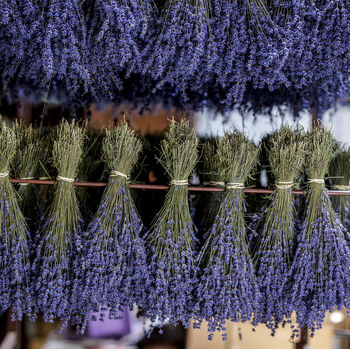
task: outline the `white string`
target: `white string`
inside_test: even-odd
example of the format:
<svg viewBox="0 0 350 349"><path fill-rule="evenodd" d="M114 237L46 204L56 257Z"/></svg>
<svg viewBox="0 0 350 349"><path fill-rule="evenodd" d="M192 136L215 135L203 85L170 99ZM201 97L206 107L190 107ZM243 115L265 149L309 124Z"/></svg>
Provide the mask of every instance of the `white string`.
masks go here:
<svg viewBox="0 0 350 349"><path fill-rule="evenodd" d="M4 178L8 176L9 175L9 171L7 171L3 173L0 173L0 178Z"/></svg>
<svg viewBox="0 0 350 349"><path fill-rule="evenodd" d="M178 180L174 179L172 180L171 180L170 184L172 185L176 185L183 186L188 185L188 180L186 179L182 180Z"/></svg>
<svg viewBox="0 0 350 349"><path fill-rule="evenodd" d="M74 178L70 178L62 176L57 176L57 180L60 180L65 181L71 183L72 183L76 180Z"/></svg>
<svg viewBox="0 0 350 349"><path fill-rule="evenodd" d="M310 183L323 184L325 183L324 179L310 178L312 179L309 179L307 183L312 184Z"/></svg>
<svg viewBox="0 0 350 349"><path fill-rule="evenodd" d="M123 177L127 179L128 179L128 176L124 173L120 172L116 170L112 170L110 174L110 177L119 176Z"/></svg>
<svg viewBox="0 0 350 349"><path fill-rule="evenodd" d="M282 190L288 189L292 187L293 187L293 181L283 181L279 182L276 182L276 187L279 189L284 189Z"/></svg>
<svg viewBox="0 0 350 349"><path fill-rule="evenodd" d="M23 180L30 180L35 178L33 177L23 177L19 179ZM27 186L30 184L28 183L19 183L20 186Z"/></svg>
<svg viewBox="0 0 350 349"><path fill-rule="evenodd" d="M331 188L334 190L347 191L350 189L349 185L333 185Z"/></svg>
<svg viewBox="0 0 350 349"><path fill-rule="evenodd" d="M215 181L210 181L209 184L211 186L223 187L225 186L225 182Z"/></svg>
<svg viewBox="0 0 350 349"><path fill-rule="evenodd" d="M232 182L230 182L226 184L226 189L243 189L244 187L244 183Z"/></svg>

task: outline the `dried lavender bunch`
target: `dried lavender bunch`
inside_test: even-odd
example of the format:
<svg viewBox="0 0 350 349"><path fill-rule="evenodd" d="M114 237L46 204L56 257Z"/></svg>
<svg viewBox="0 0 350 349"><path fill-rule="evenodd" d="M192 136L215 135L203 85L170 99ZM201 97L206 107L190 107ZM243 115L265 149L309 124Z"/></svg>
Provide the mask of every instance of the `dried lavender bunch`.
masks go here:
<svg viewBox="0 0 350 349"><path fill-rule="evenodd" d="M332 156L333 140L331 132L324 127L319 125L311 130L307 136L306 172L308 179L308 190L306 198L306 208L300 233L297 238L297 247L292 265L289 274L291 278L291 288L288 294L288 311L295 310L298 324L300 328L308 326L313 333L317 329L321 328L326 312L350 306L350 251L345 238L345 230L331 205L330 199L324 184L324 179Z"/></svg>
<svg viewBox="0 0 350 349"><path fill-rule="evenodd" d="M339 148L336 152L331 160L328 173L330 177L331 190L341 190L348 191L350 188L350 148ZM341 220L343 225L349 230L350 226L350 201L349 197L345 196L332 196L332 202Z"/></svg>
<svg viewBox="0 0 350 349"><path fill-rule="evenodd" d="M157 20L153 30L149 34L149 39L145 47L142 70L141 71L143 75L148 76L153 80L154 90L159 90L164 88L169 83L171 87L176 86L177 90L184 95L187 88L191 86L194 90L198 85L192 82L196 79L197 74L201 75L201 63L205 55L207 43L210 32L210 13L211 3L207 0L187 0L183 1L177 0L167 0L164 5L161 15Z"/></svg>
<svg viewBox="0 0 350 349"><path fill-rule="evenodd" d="M169 320L174 325L181 321L186 327L192 315L194 302L193 291L196 281L195 277L196 263L194 252L195 239L195 229L190 214L188 202L188 191L187 187L188 179L198 160L198 154L197 150L198 140L193 129L190 129L186 121L176 122L172 120L165 139L161 142L161 153L160 162L171 179L170 188L166 196L164 205L158 214L152 228L146 236L150 254L149 261L151 276L151 285L149 290L145 312L152 322Z"/></svg>
<svg viewBox="0 0 350 349"><path fill-rule="evenodd" d="M300 174L305 158L305 140L304 133L300 131L295 131L289 126L284 126L268 140L267 155L275 181L275 189L270 198L270 203L264 214L263 226L258 236L254 251L254 258L256 266L256 271L262 296L261 301L261 308L254 318L254 324L263 323L274 333L279 323L289 319L291 314L286 306L286 291L288 287L288 273L292 260L295 237L296 224L295 219L295 205L292 191L293 183Z"/></svg>
<svg viewBox="0 0 350 349"><path fill-rule="evenodd" d="M43 222L36 236L36 255L34 260L33 269L36 283L35 287L38 310L42 312L45 321L51 322L56 318L63 320L65 325L77 307L75 302L76 296L81 294L80 284L82 251L81 236L81 217L74 184L82 154L84 135L83 129L74 122L70 123L63 120L57 127L55 140L53 145L52 162L58 173L53 200L46 214L43 218Z"/></svg>
<svg viewBox="0 0 350 349"><path fill-rule="evenodd" d="M46 91L52 92L62 86L65 94L73 96L83 92L89 92L92 81L87 60L88 55L87 36L87 30L82 9L82 1L74 0L61 1L57 0L44 0L36 3L38 19L38 34L41 39L41 44L38 49L36 56L41 58L35 65L40 64L41 81L39 80L41 87Z"/></svg>
<svg viewBox="0 0 350 349"><path fill-rule="evenodd" d="M87 316L90 311L100 312L100 320L104 319L104 312L108 309L110 318L118 318L121 307L128 307L132 308L135 303L141 307L148 294L149 280L144 243L140 236L143 226L130 193L128 183L131 172L137 163L142 146L141 141L129 127L125 120L115 128L106 129L106 134L102 144L102 155L110 174L109 180L97 212L88 227L84 241L85 251L83 263L84 267L84 291L78 297L83 299L83 308ZM85 323L80 330L84 331Z"/></svg>
<svg viewBox="0 0 350 349"><path fill-rule="evenodd" d="M96 89L95 93L97 98L104 96L111 98L115 98L123 87L124 80L132 73L136 73L143 64L142 55L143 46L146 39L150 25L153 20L152 11L152 2L148 0L95 0L90 10L91 20L88 35L88 42L92 52L91 56L92 58L90 65L94 80Z"/></svg>
<svg viewBox="0 0 350 349"><path fill-rule="evenodd" d="M226 134L219 142L215 161L220 165L220 176L226 183L226 189L213 224L208 233L208 237L200 253L200 263L202 270L197 289L198 304L196 306L195 318L197 322L195 326L199 326L204 318L208 323L209 339L211 339L215 331L224 331L221 338L226 339L226 320L235 321L248 321L259 308L260 295L257 281L247 242L246 229L246 223L244 217L245 208L244 185L248 177L256 165L259 151L253 144L247 140L244 134L235 131Z"/></svg>
<svg viewBox="0 0 350 349"><path fill-rule="evenodd" d="M31 318L35 318L33 311L34 301L30 270L30 235L23 215L17 201L17 194L9 180L9 172L10 166L16 154L18 143L14 129L6 125L5 121L1 120L0 123L0 232L0 314L11 308L13 320L21 320L23 315L27 315Z"/></svg>
<svg viewBox="0 0 350 349"><path fill-rule="evenodd" d="M15 122L14 128L19 144L18 151L13 165L14 169L15 177L21 179L33 179L37 174L40 165L39 161L43 151L42 147L42 143L39 137L39 129L34 129L31 125L27 127L22 120L19 122ZM37 186L26 183L19 183L17 190L20 196L20 200L19 203L22 211L27 220L31 220L37 214L38 204L35 199L38 195Z"/></svg>

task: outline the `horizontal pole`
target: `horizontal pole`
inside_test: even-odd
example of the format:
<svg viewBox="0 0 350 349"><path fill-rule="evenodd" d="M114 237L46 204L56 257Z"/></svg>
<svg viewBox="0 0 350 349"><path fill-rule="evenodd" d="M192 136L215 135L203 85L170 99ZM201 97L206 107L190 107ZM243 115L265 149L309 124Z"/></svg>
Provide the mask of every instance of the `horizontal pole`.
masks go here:
<svg viewBox="0 0 350 349"><path fill-rule="evenodd" d="M46 185L53 185L58 181L52 180L24 179L10 179L10 182L14 184L25 183L31 184ZM133 189L154 190L167 190L171 187L168 185L140 184L129 184L129 187ZM192 186L188 186L188 190L194 192L221 192L225 191L225 188L221 187ZM105 182L74 182L74 186L89 187L104 187L108 184ZM269 189L251 188L245 188L244 191L245 193L256 194L269 194L273 193L273 190ZM331 196L350 196L350 191L329 190L328 193ZM303 190L293 190L292 193L296 195L305 195L306 192Z"/></svg>

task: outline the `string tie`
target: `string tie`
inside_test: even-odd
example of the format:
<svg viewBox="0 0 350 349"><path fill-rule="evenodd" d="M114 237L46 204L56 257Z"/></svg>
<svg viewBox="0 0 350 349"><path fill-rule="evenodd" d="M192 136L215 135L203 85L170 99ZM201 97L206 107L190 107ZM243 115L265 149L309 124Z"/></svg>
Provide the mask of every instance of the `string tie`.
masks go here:
<svg viewBox="0 0 350 349"><path fill-rule="evenodd" d="M209 184L210 186L219 187L223 187L225 186L225 182L217 181L210 181Z"/></svg>
<svg viewBox="0 0 350 349"><path fill-rule="evenodd" d="M23 180L30 180L35 178L33 177L23 177L19 179ZM30 184L28 183L19 183L20 186L27 186Z"/></svg>
<svg viewBox="0 0 350 349"><path fill-rule="evenodd" d="M0 178L4 178L8 176L9 175L9 171L5 171L7 172L0 173Z"/></svg>
<svg viewBox="0 0 350 349"><path fill-rule="evenodd" d="M349 185L334 185L333 184L332 189L342 191L349 191L350 188Z"/></svg>
<svg viewBox="0 0 350 349"><path fill-rule="evenodd" d="M324 179L310 178L312 179L309 179L307 183L309 184L314 183L319 184L323 184L325 183Z"/></svg>
<svg viewBox="0 0 350 349"><path fill-rule="evenodd" d="M39 180L49 180L52 178L47 176L45 177L46 176L42 177L39 177Z"/></svg>
<svg viewBox="0 0 350 349"><path fill-rule="evenodd" d="M226 189L230 190L231 189L244 189L244 183L232 182L230 182L226 184Z"/></svg>
<svg viewBox="0 0 350 349"><path fill-rule="evenodd" d="M178 180L175 179L171 180L170 184L173 185L183 186L188 185L188 180L186 179L182 180Z"/></svg>
<svg viewBox="0 0 350 349"><path fill-rule="evenodd" d="M58 175L60 176L57 176L57 180L65 181L71 183L72 183L76 180L74 178L70 178L62 176Z"/></svg>
<svg viewBox="0 0 350 349"><path fill-rule="evenodd" d="M128 176L126 174L116 170L112 170L110 174L110 177L114 177L118 176L123 177L127 179L128 179Z"/></svg>
<svg viewBox="0 0 350 349"><path fill-rule="evenodd" d="M281 182L276 182L276 184L275 184L278 189L282 189L285 190L290 188L293 187L294 184L293 181L279 181Z"/></svg>

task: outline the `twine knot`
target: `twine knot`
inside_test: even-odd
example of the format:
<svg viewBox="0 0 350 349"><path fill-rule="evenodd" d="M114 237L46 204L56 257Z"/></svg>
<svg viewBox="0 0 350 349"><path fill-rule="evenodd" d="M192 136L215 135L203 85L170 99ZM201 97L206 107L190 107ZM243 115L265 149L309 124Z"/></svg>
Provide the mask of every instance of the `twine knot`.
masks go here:
<svg viewBox="0 0 350 349"><path fill-rule="evenodd" d="M230 190L231 189L244 189L244 183L234 182L228 182L230 183L226 183L226 189Z"/></svg>
<svg viewBox="0 0 350 349"><path fill-rule="evenodd" d="M276 182L276 184L275 184L278 189L282 189L285 190L290 188L293 187L294 184L293 181L279 181L281 182Z"/></svg>
<svg viewBox="0 0 350 349"><path fill-rule="evenodd" d="M76 180L73 178L72 178L61 176L59 176L61 175L57 176L57 180L65 181L71 183L72 183Z"/></svg>
<svg viewBox="0 0 350 349"><path fill-rule="evenodd" d="M219 187L223 187L225 186L225 182L219 181L210 181L209 184L210 186Z"/></svg>
<svg viewBox="0 0 350 349"><path fill-rule="evenodd" d="M23 180L30 180L35 178L33 177L23 177L19 179ZM30 184L28 183L19 183L20 186L27 186Z"/></svg>
<svg viewBox="0 0 350 349"><path fill-rule="evenodd" d="M348 185L333 185L332 188L334 190L344 191L348 191L350 188L350 186Z"/></svg>
<svg viewBox="0 0 350 349"><path fill-rule="evenodd" d="M112 170L110 174L110 177L114 177L118 176L123 177L127 179L128 179L128 176L126 174L116 170Z"/></svg>
<svg viewBox="0 0 350 349"><path fill-rule="evenodd" d="M310 178L312 179L309 179L307 183L310 184L314 183L319 184L323 184L325 183L324 179Z"/></svg>
<svg viewBox="0 0 350 349"><path fill-rule="evenodd" d="M0 178L4 178L8 176L9 175L9 171L5 171L7 172L0 173Z"/></svg>
<svg viewBox="0 0 350 349"><path fill-rule="evenodd" d="M187 179L181 180L174 179L172 180L171 180L170 184L173 185L183 186L188 185L188 181Z"/></svg>

